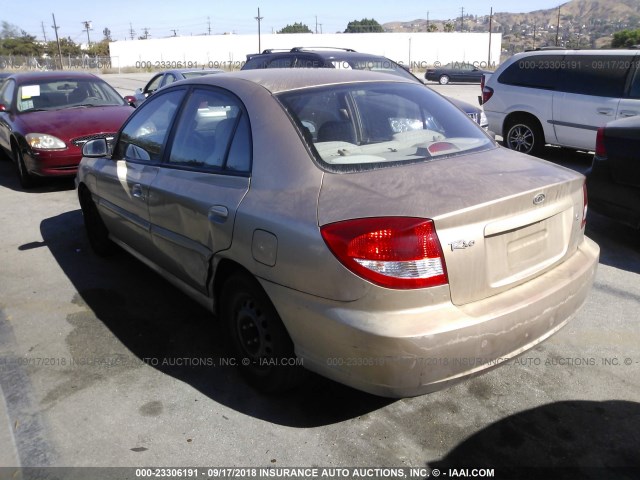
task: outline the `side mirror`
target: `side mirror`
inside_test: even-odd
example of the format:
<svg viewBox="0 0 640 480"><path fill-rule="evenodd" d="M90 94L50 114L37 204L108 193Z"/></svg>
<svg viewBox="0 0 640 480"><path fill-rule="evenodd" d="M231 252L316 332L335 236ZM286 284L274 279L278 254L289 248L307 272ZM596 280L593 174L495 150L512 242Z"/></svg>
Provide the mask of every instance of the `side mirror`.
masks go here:
<svg viewBox="0 0 640 480"><path fill-rule="evenodd" d="M84 157L92 158L96 158L108 156L110 154L106 139L99 138L91 140L85 143L82 149L82 153Z"/></svg>
<svg viewBox="0 0 640 480"><path fill-rule="evenodd" d="M135 108L136 106L136 97L131 95L126 95L128 96L124 96L124 100L131 106Z"/></svg>

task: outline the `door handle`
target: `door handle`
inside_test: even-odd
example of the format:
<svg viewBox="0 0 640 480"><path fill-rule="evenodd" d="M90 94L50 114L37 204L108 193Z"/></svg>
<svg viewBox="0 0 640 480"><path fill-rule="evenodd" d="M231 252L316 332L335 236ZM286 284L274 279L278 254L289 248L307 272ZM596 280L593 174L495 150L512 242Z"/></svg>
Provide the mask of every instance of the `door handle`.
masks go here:
<svg viewBox="0 0 640 480"><path fill-rule="evenodd" d="M229 213L228 208L222 205L215 205L210 208L208 213L208 217L209 221L217 223L223 223L227 220Z"/></svg>
<svg viewBox="0 0 640 480"><path fill-rule="evenodd" d="M613 109L609 108L598 108L597 111L600 114L610 116L613 114Z"/></svg>
<svg viewBox="0 0 640 480"><path fill-rule="evenodd" d="M131 189L132 196L141 200L145 200L145 197L141 184L134 184Z"/></svg>
<svg viewBox="0 0 640 480"><path fill-rule="evenodd" d="M638 112L634 111L625 110L621 110L620 112L620 116L623 117L630 117L638 115Z"/></svg>

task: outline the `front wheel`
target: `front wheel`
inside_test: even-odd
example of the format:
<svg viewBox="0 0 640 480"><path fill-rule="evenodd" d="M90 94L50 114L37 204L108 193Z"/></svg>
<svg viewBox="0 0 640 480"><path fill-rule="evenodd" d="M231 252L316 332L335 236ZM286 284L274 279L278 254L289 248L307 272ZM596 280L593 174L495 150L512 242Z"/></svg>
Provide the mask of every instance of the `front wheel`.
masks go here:
<svg viewBox="0 0 640 480"><path fill-rule="evenodd" d="M18 147L14 147L13 152L13 156L15 163L20 184L24 189L28 189L33 187L36 183L35 179L28 171L21 152Z"/></svg>
<svg viewBox="0 0 640 480"><path fill-rule="evenodd" d="M449 76L445 75L441 75L439 78L439 82L441 85L445 85L449 83L450 81L450 80Z"/></svg>
<svg viewBox="0 0 640 480"><path fill-rule="evenodd" d="M510 123L505 136L505 143L508 148L519 152L534 155L540 152L544 144L544 135L541 128L534 120L517 120Z"/></svg>
<svg viewBox="0 0 640 480"><path fill-rule="evenodd" d="M285 391L296 386L304 376L304 372L295 356L293 344L275 308L257 281L247 273L236 273L225 282L221 296L221 307L222 319L229 338L233 357L240 368L242 374L249 383L261 391L271 393Z"/></svg>

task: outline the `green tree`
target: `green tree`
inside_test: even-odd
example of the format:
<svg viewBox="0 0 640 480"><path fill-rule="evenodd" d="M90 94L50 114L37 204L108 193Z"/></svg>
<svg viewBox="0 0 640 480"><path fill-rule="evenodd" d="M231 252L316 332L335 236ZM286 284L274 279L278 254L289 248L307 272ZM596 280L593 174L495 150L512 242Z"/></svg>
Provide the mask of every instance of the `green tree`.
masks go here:
<svg viewBox="0 0 640 480"><path fill-rule="evenodd" d="M432 23L430 23L427 30L429 32L437 32L438 30L438 26L436 24Z"/></svg>
<svg viewBox="0 0 640 480"><path fill-rule="evenodd" d="M449 22L448 22L444 24L444 28L443 26L445 32L453 32L455 28L453 24Z"/></svg>
<svg viewBox="0 0 640 480"><path fill-rule="evenodd" d="M109 45L109 41L106 39L92 44L90 48L87 51L88 54L92 56L101 56L103 57L110 56Z"/></svg>
<svg viewBox="0 0 640 480"><path fill-rule="evenodd" d="M345 29L344 33L375 33L384 32L383 28L376 20L372 19L367 19L365 18L360 21L356 20L349 22L346 29Z"/></svg>
<svg viewBox="0 0 640 480"><path fill-rule="evenodd" d="M4 39L9 38L15 38L20 36L20 29L16 26L5 21L2 21L1 26L0 34L0 38Z"/></svg>
<svg viewBox="0 0 640 480"><path fill-rule="evenodd" d="M65 38L60 38L60 49L63 56L70 56L74 57L82 54L82 50L80 46L74 42L70 37ZM48 41L45 48L46 53L53 57L58 55L58 47L56 41Z"/></svg>
<svg viewBox="0 0 640 480"><path fill-rule="evenodd" d="M44 51L44 49L41 44L37 43L35 37L27 34L26 32L22 31L20 35L21 36L4 38L0 42L0 54L5 55L30 56L41 56Z"/></svg>
<svg viewBox="0 0 640 480"><path fill-rule="evenodd" d="M627 48L636 45L640 44L640 30L623 30L613 34L613 38L611 44L611 48Z"/></svg>
<svg viewBox="0 0 640 480"><path fill-rule="evenodd" d="M276 33L313 33L309 28L307 25L300 23L295 23L292 25L288 25L283 28Z"/></svg>

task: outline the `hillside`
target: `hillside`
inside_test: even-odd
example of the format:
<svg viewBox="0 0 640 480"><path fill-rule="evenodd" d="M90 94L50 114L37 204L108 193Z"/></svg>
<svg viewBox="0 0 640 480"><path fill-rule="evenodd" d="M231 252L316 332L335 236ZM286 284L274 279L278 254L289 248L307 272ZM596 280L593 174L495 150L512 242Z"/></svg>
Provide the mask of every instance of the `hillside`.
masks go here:
<svg viewBox="0 0 640 480"><path fill-rule="evenodd" d="M558 8L521 13L494 12L491 31L503 33L503 50L505 54L511 54L529 48L556 45L556 37L559 46L574 48L600 48L609 46L612 34L621 30L640 28L640 0L574 0L560 5L560 29L556 32L558 21ZM466 15L463 19L459 17L450 19L429 19L429 30L451 31L489 32L489 15L483 16ZM409 22L390 22L383 25L385 31L402 32L427 32L427 19L417 19Z"/></svg>

